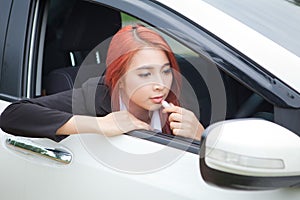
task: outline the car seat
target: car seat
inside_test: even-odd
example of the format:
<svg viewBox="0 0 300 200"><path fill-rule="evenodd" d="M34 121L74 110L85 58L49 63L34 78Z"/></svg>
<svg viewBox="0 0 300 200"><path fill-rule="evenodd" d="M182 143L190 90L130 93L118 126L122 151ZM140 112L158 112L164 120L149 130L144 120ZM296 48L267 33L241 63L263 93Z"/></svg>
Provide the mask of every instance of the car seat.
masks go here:
<svg viewBox="0 0 300 200"><path fill-rule="evenodd" d="M44 76L44 88L47 95L52 94L74 88L75 80L81 64L88 66L90 70L83 76L81 78L77 85L80 85L90 77L101 76L99 68L105 69L105 62L108 46L110 41L110 37L114 35L121 27L121 19L120 12L105 7L100 5L85 1L76 1L64 24L60 41L60 49L73 55L75 64L67 66L55 66L54 69Z"/></svg>

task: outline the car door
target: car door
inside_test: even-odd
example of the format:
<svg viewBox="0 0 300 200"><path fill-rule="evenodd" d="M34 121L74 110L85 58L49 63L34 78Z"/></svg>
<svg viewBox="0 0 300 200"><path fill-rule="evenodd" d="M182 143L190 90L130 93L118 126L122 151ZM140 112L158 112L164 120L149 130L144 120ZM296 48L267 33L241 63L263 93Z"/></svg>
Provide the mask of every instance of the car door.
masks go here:
<svg viewBox="0 0 300 200"><path fill-rule="evenodd" d="M55 142L48 139L16 137L1 131L1 165L0 196L4 199L100 199L117 199L121 198L152 199L197 199L201 198L218 199L272 199L298 199L300 193L299 189L280 189L268 191L237 191L219 188L205 183L201 176L199 168L199 143L179 138L139 131L112 138L108 138L93 133L70 136L59 142ZM199 105L222 105L218 107L213 107L207 116L203 114L203 122L208 125L218 121L228 119L236 109L234 106L227 107L234 99L227 101L227 95L237 95L224 90L243 87L219 70L220 66L216 61L218 57L223 46L219 46L218 41L177 13L153 1L111 1L99 0L89 2L101 6L106 6L123 12L132 17L137 18L163 32L170 41L174 43L175 53L179 55L179 60L186 68L185 80L187 84L184 96L191 96L185 105L196 106L195 112L200 115L203 108ZM12 91L24 91L16 94L17 98L32 97L38 96L39 85L43 84L39 81L38 74L40 54L36 53L32 58L35 62L31 69L25 70L23 64L18 64L19 68L16 70L20 76L16 78L14 73L7 73L7 79L15 79L19 81L18 89L13 88ZM261 77L259 73L251 71L244 84L249 86L250 76ZM199 94L208 90L212 96L208 100ZM2 105L3 109L14 99L6 98ZM208 85L205 90L193 91L203 85ZM233 63L241 58L231 54ZM201 77L207 82L213 76L213 81L202 84ZM231 69L239 71L236 65L230 65ZM245 89L245 94L250 95L252 91ZM22 76L26 79L33 77L30 81L23 81ZM43 17L44 9L38 10ZM38 30L37 35L41 37L42 32ZM239 62L248 67L244 60ZM196 71L200 76L193 77ZM26 51L21 49L23 57ZM24 88L31 88L31 90L24 90ZM3 93L12 96L9 92ZM30 37L24 33L24 37ZM181 50L186 47L186 51ZM204 65L209 67L200 67Z"/></svg>

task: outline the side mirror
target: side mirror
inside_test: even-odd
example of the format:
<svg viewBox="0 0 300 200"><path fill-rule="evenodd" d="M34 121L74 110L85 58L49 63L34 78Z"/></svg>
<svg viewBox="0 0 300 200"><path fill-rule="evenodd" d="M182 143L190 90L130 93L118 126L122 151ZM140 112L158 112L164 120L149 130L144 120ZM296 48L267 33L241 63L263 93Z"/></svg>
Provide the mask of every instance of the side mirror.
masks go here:
<svg viewBox="0 0 300 200"><path fill-rule="evenodd" d="M217 123L210 126L204 132L201 143L200 158L200 169L202 177L207 183L216 185L222 187L249 190L263 190L280 188L285 187L300 187L300 137L287 129L269 121L258 119L240 119L238 120L230 120Z"/></svg>

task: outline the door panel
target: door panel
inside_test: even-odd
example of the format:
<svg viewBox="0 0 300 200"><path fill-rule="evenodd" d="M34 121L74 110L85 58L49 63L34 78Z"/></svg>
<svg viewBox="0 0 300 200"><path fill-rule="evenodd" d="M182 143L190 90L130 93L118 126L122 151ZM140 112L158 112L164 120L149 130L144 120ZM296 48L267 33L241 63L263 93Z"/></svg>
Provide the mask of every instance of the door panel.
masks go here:
<svg viewBox="0 0 300 200"><path fill-rule="evenodd" d="M71 136L59 143L71 151L74 156L74 159L71 164L59 166L39 163L16 154L5 147L2 140L8 136L2 133L0 154L1 152L1 197L12 200L21 198L25 200L39 199L43 196L43 199L103 199L127 199L131 198L150 199L158 198L169 199L200 199L204 198L215 199L246 199L250 200L254 198L259 199L269 199L280 200L286 198L294 200L298 199L299 189L286 189L270 191L238 191L222 189L207 185L201 178L198 166L198 155L190 153L185 153L181 155L179 159L159 170L153 172L136 174L123 172L113 169L100 161L95 152L90 152L84 143L94 141L88 145L99 145L99 151L101 153L110 155L109 149L103 149L100 145L106 139L102 136L98 135ZM150 149L166 148L141 139L138 139L123 135L109 141L112 144L111 149L115 145L122 143L128 147L122 149L131 152L133 146L143 147L142 151L146 152ZM173 148L170 152L176 152L181 151Z"/></svg>

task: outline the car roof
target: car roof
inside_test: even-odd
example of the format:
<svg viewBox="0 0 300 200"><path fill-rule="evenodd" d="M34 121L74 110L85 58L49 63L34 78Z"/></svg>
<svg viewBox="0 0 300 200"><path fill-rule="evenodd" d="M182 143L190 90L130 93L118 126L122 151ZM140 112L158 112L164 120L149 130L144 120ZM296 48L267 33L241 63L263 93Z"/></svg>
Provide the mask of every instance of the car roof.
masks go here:
<svg viewBox="0 0 300 200"><path fill-rule="evenodd" d="M299 76L300 72L300 57L280 44L275 42L274 41L245 24L215 7L202 0L190 0L186 1L178 0L156 0L168 7L180 13L186 17L204 28L232 46L247 56L291 87L300 92L300 80Z"/></svg>

